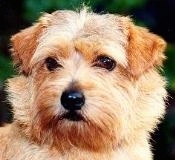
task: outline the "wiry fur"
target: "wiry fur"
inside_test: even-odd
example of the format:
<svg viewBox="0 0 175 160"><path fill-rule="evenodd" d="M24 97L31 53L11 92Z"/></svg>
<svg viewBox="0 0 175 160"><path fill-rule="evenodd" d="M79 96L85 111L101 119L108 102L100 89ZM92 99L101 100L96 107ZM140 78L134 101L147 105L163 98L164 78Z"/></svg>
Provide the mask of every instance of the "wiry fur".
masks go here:
<svg viewBox="0 0 175 160"><path fill-rule="evenodd" d="M163 52L165 48L165 42L159 37L140 27L135 26L129 18L116 15L106 14L100 15L83 10L79 13L71 11L58 11L51 14L46 14L33 26L20 32L12 37L12 55L14 59L14 63L18 65L20 74L8 81L8 87L9 99L14 109L14 114L15 120L4 134L0 132L0 160L8 160L86 160L151 160L152 156L149 143L150 133L153 132L165 112L164 101L166 97L165 84L164 78L161 77L156 68L160 66L164 57ZM60 101L60 97L63 91L70 86L81 88L86 98L85 105L79 113L83 115L85 121L73 122L61 118L65 111L61 105ZM98 55L108 55L117 61L117 66L113 71L109 71L99 68L93 66L93 62ZM53 72L49 72L46 68L44 62L47 57L55 57L63 67Z"/></svg>

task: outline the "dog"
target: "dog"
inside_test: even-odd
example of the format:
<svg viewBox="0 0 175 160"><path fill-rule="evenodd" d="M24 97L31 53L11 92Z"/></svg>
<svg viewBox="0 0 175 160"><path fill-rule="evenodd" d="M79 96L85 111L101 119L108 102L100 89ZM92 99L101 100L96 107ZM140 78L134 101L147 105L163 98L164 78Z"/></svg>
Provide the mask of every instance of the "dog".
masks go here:
<svg viewBox="0 0 175 160"><path fill-rule="evenodd" d="M165 114L165 102L167 95L165 78L160 75L159 70L165 57L164 53L166 46L166 42L160 37L152 33L147 29L135 25L129 17L119 15L107 14L97 14L84 8L79 11L60 10L49 14L45 13L34 25L15 34L11 39L12 49L11 49L13 61L19 71L18 75L8 80L7 84L8 100L13 107L14 117L14 122L6 127L2 128L0 132L0 160L153 160L150 142L150 133L154 132L157 126Z"/></svg>

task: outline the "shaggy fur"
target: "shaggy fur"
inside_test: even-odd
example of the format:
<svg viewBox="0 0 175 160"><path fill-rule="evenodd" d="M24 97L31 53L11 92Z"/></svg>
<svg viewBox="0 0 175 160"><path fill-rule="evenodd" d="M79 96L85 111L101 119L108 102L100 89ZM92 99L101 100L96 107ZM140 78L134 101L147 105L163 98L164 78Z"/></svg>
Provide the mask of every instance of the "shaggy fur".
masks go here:
<svg viewBox="0 0 175 160"><path fill-rule="evenodd" d="M46 14L41 17L37 23L30 27L21 31L12 37L12 56L15 64L19 65L19 75L13 78L8 80L8 84L7 91L9 95L9 100L14 109L14 122L8 128L0 129L0 159L3 160L108 160L152 160L152 155L149 143L150 133L153 132L165 112L165 106L164 101L166 97L165 82L164 78L158 72L157 67L160 67L164 58L164 51L166 44L160 37L151 33L147 29L133 25L130 18L118 15L106 14L101 15L89 12L84 9L79 12L69 11L57 11L51 14ZM61 106L60 97L64 90L70 86L80 88L83 92L86 99L85 104L79 112L85 120L76 122L63 119L62 115L67 111ZM113 58L116 62L116 67L111 71L92 65L98 55L106 55ZM46 68L45 59L48 57L54 57L63 67L51 72Z"/></svg>

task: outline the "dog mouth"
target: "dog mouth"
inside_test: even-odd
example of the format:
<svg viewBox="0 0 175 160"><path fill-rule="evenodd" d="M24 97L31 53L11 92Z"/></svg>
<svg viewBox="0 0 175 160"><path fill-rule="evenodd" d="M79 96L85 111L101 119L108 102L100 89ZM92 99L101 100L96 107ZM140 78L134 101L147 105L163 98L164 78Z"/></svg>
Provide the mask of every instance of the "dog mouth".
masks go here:
<svg viewBox="0 0 175 160"><path fill-rule="evenodd" d="M61 115L60 119L62 119L60 120L66 119L70 121L85 121L85 118L82 116L83 115L75 111L70 111L68 112L67 112Z"/></svg>

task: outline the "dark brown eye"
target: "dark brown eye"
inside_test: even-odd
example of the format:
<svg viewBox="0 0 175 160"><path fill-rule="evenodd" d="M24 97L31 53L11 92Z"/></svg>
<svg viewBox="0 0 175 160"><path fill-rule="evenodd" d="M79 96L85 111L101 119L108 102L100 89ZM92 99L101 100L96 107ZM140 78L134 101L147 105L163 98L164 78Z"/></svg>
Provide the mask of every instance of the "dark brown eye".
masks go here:
<svg viewBox="0 0 175 160"><path fill-rule="evenodd" d="M49 71L53 71L59 67L63 67L57 62L57 60L51 57L48 57L45 61L46 66Z"/></svg>
<svg viewBox="0 0 175 160"><path fill-rule="evenodd" d="M94 62L94 66L107 69L108 71L112 71L115 67L116 66L116 62L110 57L103 55L99 55L101 56L98 56L96 60Z"/></svg>

